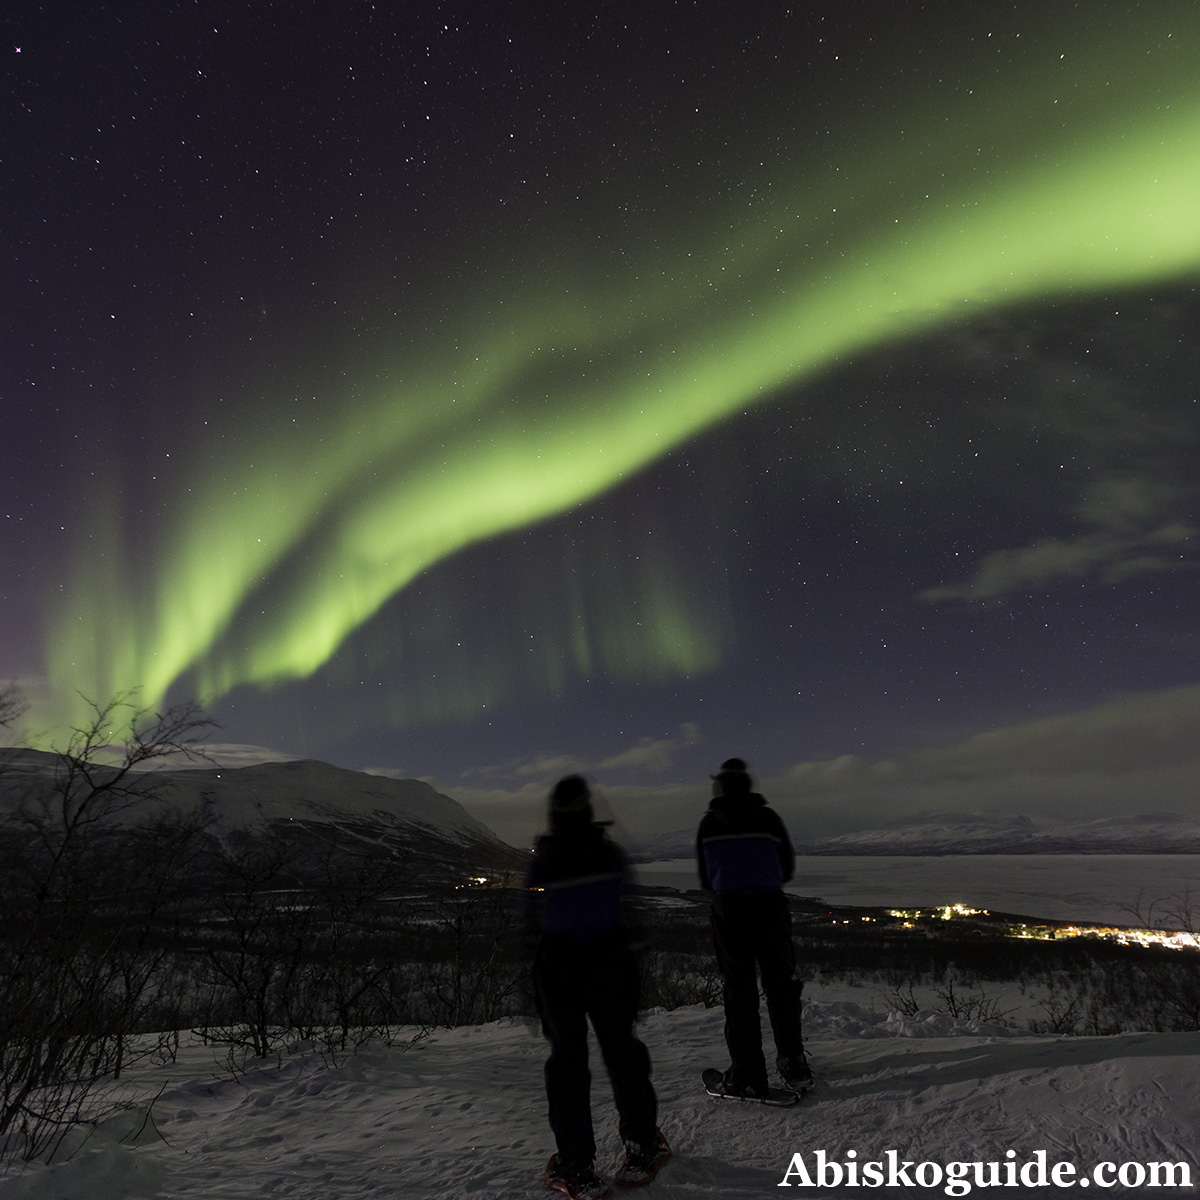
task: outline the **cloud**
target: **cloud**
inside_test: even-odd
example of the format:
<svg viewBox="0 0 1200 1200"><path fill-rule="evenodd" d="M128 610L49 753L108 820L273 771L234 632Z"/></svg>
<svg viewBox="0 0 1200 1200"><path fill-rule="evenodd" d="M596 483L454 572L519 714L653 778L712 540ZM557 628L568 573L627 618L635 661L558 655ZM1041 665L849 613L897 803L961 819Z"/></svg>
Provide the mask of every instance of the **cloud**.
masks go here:
<svg viewBox="0 0 1200 1200"><path fill-rule="evenodd" d="M631 847L668 831L694 828L707 806L710 796L708 788L701 784L667 784L657 786L594 785L592 799L597 819L614 822L610 833L622 846ZM528 848L547 827L548 788L533 782L510 788L499 787L445 786L434 783L435 787L463 805L470 814L485 824L504 840L517 847Z"/></svg>
<svg viewBox="0 0 1200 1200"><path fill-rule="evenodd" d="M977 733L946 745L874 762L854 754L797 763L759 781L760 790L783 816L796 842L914 821L929 813L1076 818L1123 817L1172 812L1200 818L1200 685L1119 695L1084 709ZM616 817L615 837L629 846L669 833L693 832L710 799L706 782L651 785L604 784L594 789L598 815ZM512 786L452 786L441 788L512 844L526 847L545 826L547 782L513 778ZM630 762L639 751L652 758L653 741L645 740L612 758ZM698 732L686 725L678 738L661 741L691 745Z"/></svg>
<svg viewBox="0 0 1200 1200"><path fill-rule="evenodd" d="M514 758L500 764L486 765L467 769L459 775L459 779L467 781L476 780L535 780L546 785L567 774L582 773L588 769L588 764L583 760L573 756L553 753L544 753L531 756Z"/></svg>
<svg viewBox="0 0 1200 1200"><path fill-rule="evenodd" d="M874 763L852 755L795 765L762 784L763 790L783 814L798 841L911 820L926 811L1070 817L1130 816L1174 811L1200 817L1200 685L1113 697L1086 709L978 733L947 746L919 750L902 758Z"/></svg>
<svg viewBox="0 0 1200 1200"><path fill-rule="evenodd" d="M31 696L45 694L49 689L49 681L43 676L25 675L23 676L0 677L0 693L13 693L22 698L27 699Z"/></svg>
<svg viewBox="0 0 1200 1200"><path fill-rule="evenodd" d="M797 784L807 789L818 790L843 788L884 781L896 777L900 770L892 760L873 763L856 755L844 755L833 759L811 761L795 765L786 771L784 777L791 784Z"/></svg>
<svg viewBox="0 0 1200 1200"><path fill-rule="evenodd" d="M951 600L990 601L1015 592L1046 588L1060 581L1093 579L1110 584L1141 575L1191 567L1197 528L1172 513L1185 500L1181 491L1165 483L1140 476L1125 474L1104 479L1091 486L1074 509L1075 518L1090 529L1074 538L1044 538L1027 547L1002 549L983 556L971 580L933 587L918 594L921 599L932 602Z"/></svg>
<svg viewBox="0 0 1200 1200"><path fill-rule="evenodd" d="M549 752L511 759L503 763L472 768L462 773L458 778L472 787L475 781L495 780L534 781L545 788L564 775L576 773L591 776L600 771L617 771L629 769L662 773L672 768L676 751L701 745L699 726L687 721L679 726L679 735L673 738L653 739L644 736L633 745L599 761L592 761L571 755Z"/></svg>
<svg viewBox="0 0 1200 1200"><path fill-rule="evenodd" d="M582 761L566 754L556 756L544 756L520 763L515 769L515 773L520 777L534 778L540 780L552 777L559 778L565 775L578 773L585 768Z"/></svg>
<svg viewBox="0 0 1200 1200"><path fill-rule="evenodd" d="M528 848L538 833L546 828L547 788L539 783L527 783L515 788L463 786L445 786L430 779L432 786L463 805L471 815L484 823L499 837L513 846Z"/></svg>
<svg viewBox="0 0 1200 1200"><path fill-rule="evenodd" d="M914 759L932 774L960 777L1003 776L1019 773L1056 776L1088 772L1111 775L1200 762L1200 687L1192 686L1153 692L1122 695L1080 711L977 734L952 747L927 751Z"/></svg>
<svg viewBox="0 0 1200 1200"><path fill-rule="evenodd" d="M3 715L8 719L8 724L0 726L0 744L16 746L37 745L49 748L50 736L31 723L29 714L38 710L52 694L48 679L44 676L25 675L0 678L0 696L8 703ZM65 735L58 737L58 743L65 744L68 739Z"/></svg>
<svg viewBox="0 0 1200 1200"><path fill-rule="evenodd" d="M592 783L593 803L597 818L616 822L613 834L625 845L697 822L709 798L706 784L652 786L612 784L597 779L597 774L630 770L663 774L673 766L675 753L702 744L698 724L684 722L675 737L658 739L642 738L633 745L595 763L566 755L544 754L463 772L456 782L441 788L512 845L527 847L546 826L546 806L549 787L566 773L584 773Z"/></svg>
<svg viewBox="0 0 1200 1200"><path fill-rule="evenodd" d="M232 743L205 743L202 747L204 758L188 759L181 756L169 760L166 765L173 769L195 768L202 769L214 767L237 768L273 763L301 761L306 757L255 745Z"/></svg>
<svg viewBox="0 0 1200 1200"><path fill-rule="evenodd" d="M996 315L960 331L963 368L986 383L979 402L992 426L993 464L1027 473L1031 458L1050 467L1033 492L1024 473L1022 501L1040 505L1043 528L1026 545L997 545L978 559L968 579L946 580L919 593L922 601L990 602L1014 593L1046 589L1063 582L1108 584L1194 565L1196 483L1194 409L1160 367L1189 325L1182 308L1150 303L1133 323L1127 313L1088 311L1086 323L1092 342L1079 353L1077 315L1058 325L1038 326L1023 312Z"/></svg>
<svg viewBox="0 0 1200 1200"><path fill-rule="evenodd" d="M629 769L646 770L660 774L670 769L674 764L675 751L701 744L699 729L695 723L685 723L680 726L680 737L654 740L643 738L634 746L602 761L597 766L596 770L620 770Z"/></svg>

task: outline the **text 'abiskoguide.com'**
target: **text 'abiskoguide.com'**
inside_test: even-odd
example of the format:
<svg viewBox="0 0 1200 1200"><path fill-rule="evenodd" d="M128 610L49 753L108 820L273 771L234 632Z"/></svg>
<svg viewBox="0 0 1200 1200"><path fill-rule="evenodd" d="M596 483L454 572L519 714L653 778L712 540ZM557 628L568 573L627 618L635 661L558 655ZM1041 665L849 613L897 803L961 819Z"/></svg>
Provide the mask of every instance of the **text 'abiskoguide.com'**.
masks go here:
<svg viewBox="0 0 1200 1200"><path fill-rule="evenodd" d="M811 1188L878 1187L940 1188L947 1196L966 1196L975 1188L1013 1187L1106 1188L1192 1188L1191 1165L1180 1162L1102 1162L1089 1169L1081 1169L1072 1162L1049 1162L1047 1151L1036 1151L1026 1160L1018 1160L1015 1150L1006 1151L1004 1161L978 1162L953 1161L943 1164L931 1161L911 1161L902 1159L898 1151L885 1151L881 1159L860 1161L856 1151L847 1151L843 1159L835 1161L819 1150L810 1155L795 1152L778 1187L802 1186Z"/></svg>

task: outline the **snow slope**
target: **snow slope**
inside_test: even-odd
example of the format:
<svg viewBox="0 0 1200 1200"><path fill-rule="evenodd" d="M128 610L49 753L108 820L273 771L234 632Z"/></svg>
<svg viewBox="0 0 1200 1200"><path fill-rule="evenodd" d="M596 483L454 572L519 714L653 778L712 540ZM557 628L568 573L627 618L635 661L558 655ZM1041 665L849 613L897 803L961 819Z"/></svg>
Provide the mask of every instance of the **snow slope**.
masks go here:
<svg viewBox="0 0 1200 1200"><path fill-rule="evenodd" d="M191 807L205 796L222 822L244 826L275 820L299 818L339 821L383 815L395 821L423 827L442 836L455 835L464 840L492 840L496 836L457 803L421 780L404 780L349 770L314 760L293 760L240 768L161 765L154 774L166 796L179 807ZM58 755L20 748L3 750L0 796L20 799L24 793L52 784L58 764Z"/></svg>
<svg viewBox="0 0 1200 1200"><path fill-rule="evenodd" d="M494 838L493 833L455 802L423 781L397 779L347 770L311 759L249 767L179 771L171 774L172 794L187 802L208 794L221 820L242 822L304 817L338 821L381 814L446 835L451 833L465 840Z"/></svg>
<svg viewBox="0 0 1200 1200"><path fill-rule="evenodd" d="M815 1172L818 1149L836 1161L882 1159L888 1149L913 1162L1000 1161L1011 1148L1021 1164L1039 1150L1088 1172L1100 1162L1178 1161L1188 1163L1194 1188L1144 1192L1146 1196L1194 1194L1200 1178L1196 1132L1200 1124L1200 1033L1057 1039L970 1026L944 1016L888 1017L863 990L820 988L806 1007L807 1036L820 1084L798 1109L780 1110L709 1100L698 1086L701 1067L723 1063L722 1012L698 1007L646 1014L640 1029L654 1059L662 1123L676 1156L644 1195L647 1200L715 1200L727 1197L944 1195L944 1188L779 1188L795 1153ZM215 1064L215 1050L192 1045L169 1067L142 1066L128 1085L144 1102L104 1124L62 1161L0 1180L2 1200L235 1200L272 1196L335 1200L395 1197L410 1200L531 1200L548 1196L539 1175L552 1148L541 1087L545 1044L531 1023L509 1022L436 1033L406 1049L372 1046L336 1068L302 1054L234 1081ZM601 1169L610 1172L620 1151L608 1084L596 1059L593 1098ZM1064 1195L1052 1187L1004 1189L1004 1196Z"/></svg>
<svg viewBox="0 0 1200 1200"><path fill-rule="evenodd" d="M357 853L407 854L442 865L450 863L495 869L524 870L525 858L454 801L423 781L398 779L340 768L314 760L296 760L237 768L163 766L152 774L153 783L164 804L186 811L205 801L222 836L235 829L260 837L268 830L288 838L294 849L303 839L316 846L334 842ZM14 807L53 790L59 756L27 749L0 750L0 820Z"/></svg>

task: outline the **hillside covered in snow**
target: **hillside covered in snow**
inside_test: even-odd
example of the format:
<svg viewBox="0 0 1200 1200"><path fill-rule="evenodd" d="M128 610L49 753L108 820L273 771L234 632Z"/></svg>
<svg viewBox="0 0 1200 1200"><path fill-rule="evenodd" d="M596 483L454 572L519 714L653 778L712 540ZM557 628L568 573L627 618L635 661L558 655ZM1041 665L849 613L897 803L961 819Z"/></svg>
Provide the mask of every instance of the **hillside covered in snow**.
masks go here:
<svg viewBox="0 0 1200 1200"><path fill-rule="evenodd" d="M348 770L317 761L300 760L234 768L163 767L151 775L157 804L181 812L206 806L214 835L226 840L235 834L260 840L275 838L298 860L335 851L366 857L381 856L404 862L425 876L443 872L520 871L525 858L450 798L425 783ZM59 762L57 755L26 749L0 750L0 818L53 793Z"/></svg>
<svg viewBox="0 0 1200 1200"><path fill-rule="evenodd" d="M647 1200L711 1200L776 1196L903 1197L968 1193L924 1185L955 1162L994 1164L999 1172L1027 1170L1032 1187L1003 1188L1004 1196L1063 1196L1063 1189L1039 1182L1038 1167L1067 1163L1079 1175L1115 1183L1103 1195L1134 1195L1119 1179L1149 1181L1153 1163L1169 1163L1188 1187L1150 1189L1145 1195L1194 1195L1200 1174L1195 1132L1200 1123L1200 1033L1144 1034L1071 1038L1035 1036L924 1011L901 1017L867 991L816 987L806 1007L806 1029L819 1087L796 1108L781 1110L710 1100L698 1085L702 1067L723 1063L720 1010L697 1007L647 1013L639 1029L653 1056L661 1124L675 1148L674 1159L644 1194ZM35 1165L0 1182L4 1200L238 1200L285 1195L300 1200L363 1200L382 1196L418 1200L537 1200L548 1195L540 1175L552 1147L541 1084L546 1045L531 1022L507 1020L484 1026L435 1031L412 1044L373 1045L333 1067L304 1050L234 1078L217 1063L215 1050L192 1044L165 1066L142 1065L124 1087L128 1108L93 1131L77 1133L50 1166ZM894 1184L874 1187L805 1188L794 1155L817 1186L821 1153L828 1164L895 1167ZM598 1060L594 1062L593 1099L601 1172L611 1172L620 1152L610 1091Z"/></svg>

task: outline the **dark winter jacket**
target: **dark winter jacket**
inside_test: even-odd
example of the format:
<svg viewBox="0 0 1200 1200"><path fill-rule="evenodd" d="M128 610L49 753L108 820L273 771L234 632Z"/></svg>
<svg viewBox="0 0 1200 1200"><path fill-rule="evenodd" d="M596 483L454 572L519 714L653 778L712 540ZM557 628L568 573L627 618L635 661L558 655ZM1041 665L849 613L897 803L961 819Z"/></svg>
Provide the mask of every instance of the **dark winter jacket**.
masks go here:
<svg viewBox="0 0 1200 1200"><path fill-rule="evenodd" d="M622 896L629 869L624 853L606 835L602 828L593 823L579 828L550 833L539 838L526 880L526 888L539 895L538 920L542 935L579 944L621 933L622 923Z"/></svg>
<svg viewBox="0 0 1200 1200"><path fill-rule="evenodd" d="M742 791L715 796L700 824L697 839L697 858L701 887L718 893L759 894L779 890L793 875L795 863L794 851L784 823L759 793Z"/></svg>

